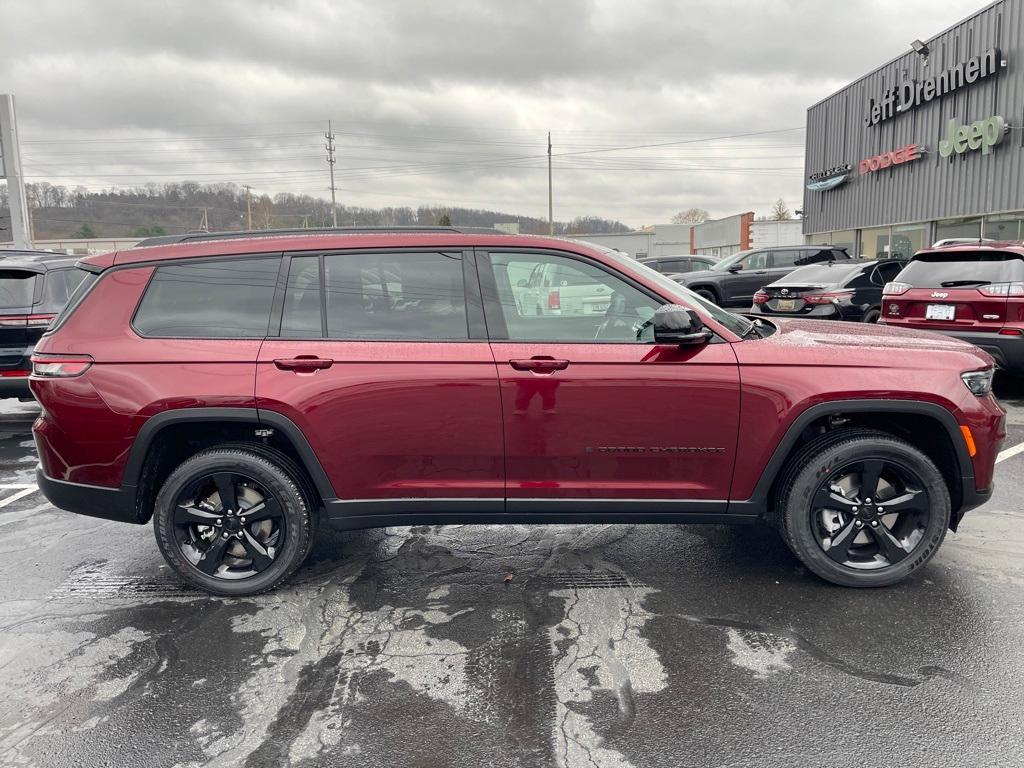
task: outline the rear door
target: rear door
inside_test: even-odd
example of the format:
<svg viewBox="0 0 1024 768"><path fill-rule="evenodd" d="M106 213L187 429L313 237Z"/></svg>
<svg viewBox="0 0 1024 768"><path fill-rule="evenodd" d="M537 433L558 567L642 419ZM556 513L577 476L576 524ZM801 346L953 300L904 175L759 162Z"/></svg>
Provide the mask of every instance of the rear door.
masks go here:
<svg viewBox="0 0 1024 768"><path fill-rule="evenodd" d="M331 515L405 513L423 509L452 512L461 504L472 511L499 511L503 508L504 478L501 413L496 368L486 339L472 252L393 249L293 255L288 266L279 324L260 349L256 380L257 408L284 414L303 431L342 502ZM530 269L515 276L522 291L529 291Z"/></svg>
<svg viewBox="0 0 1024 768"><path fill-rule="evenodd" d="M623 503L608 511L638 509L639 501L692 501L696 512L719 506L700 503L728 499L738 430L739 376L735 355L729 343L714 343L691 347L655 344L646 321L664 301L602 266L577 254L511 250L478 255L491 343L501 385L509 510L563 512L602 509L580 500L615 500ZM607 308L598 314L582 307L556 315L521 314L513 276L537 265L555 268L577 285L590 285L589 294L610 296Z"/></svg>
<svg viewBox="0 0 1024 768"><path fill-rule="evenodd" d="M904 324L941 331L965 331L998 333L1007 323L1008 299L1024 293L1024 259L1017 253L989 250L971 251L946 251L918 254L896 278L897 293L885 294L883 312L886 324Z"/></svg>

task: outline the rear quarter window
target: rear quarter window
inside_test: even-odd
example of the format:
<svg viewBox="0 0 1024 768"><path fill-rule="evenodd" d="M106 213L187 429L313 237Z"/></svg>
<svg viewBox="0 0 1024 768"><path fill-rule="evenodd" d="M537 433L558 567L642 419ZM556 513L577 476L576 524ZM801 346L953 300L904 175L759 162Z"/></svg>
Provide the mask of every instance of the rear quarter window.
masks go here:
<svg viewBox="0 0 1024 768"><path fill-rule="evenodd" d="M266 337L280 262L280 257L257 257L192 263L182 262L157 267L135 314L133 326L143 336L173 338L259 338Z"/></svg>

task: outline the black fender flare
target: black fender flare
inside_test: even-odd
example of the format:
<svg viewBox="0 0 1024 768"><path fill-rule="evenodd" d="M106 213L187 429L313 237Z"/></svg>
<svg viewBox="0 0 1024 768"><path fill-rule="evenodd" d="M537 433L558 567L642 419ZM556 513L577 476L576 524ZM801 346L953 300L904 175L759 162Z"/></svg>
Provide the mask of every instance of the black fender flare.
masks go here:
<svg viewBox="0 0 1024 768"><path fill-rule="evenodd" d="M137 488L149 449L157 435L163 428L173 424L203 422L227 422L250 423L255 427L268 427L280 432L289 440L298 453L302 463L317 491L325 503L337 498L334 488L316 455L302 431L292 420L278 412L246 407L196 407L172 409L160 412L147 419L139 430L129 452L124 471L122 486Z"/></svg>
<svg viewBox="0 0 1024 768"><path fill-rule="evenodd" d="M809 407L800 413L789 427L762 471L753 493L748 500L730 502L730 512L747 512L766 509L772 487L802 432L813 422L823 417L834 415L838 416L853 413L877 413L906 414L930 417L942 425L949 437L955 453L959 470L959 478L964 489L973 489L974 474L973 465L957 421L952 412L938 404L914 400L867 399L863 400L840 400L821 403Z"/></svg>

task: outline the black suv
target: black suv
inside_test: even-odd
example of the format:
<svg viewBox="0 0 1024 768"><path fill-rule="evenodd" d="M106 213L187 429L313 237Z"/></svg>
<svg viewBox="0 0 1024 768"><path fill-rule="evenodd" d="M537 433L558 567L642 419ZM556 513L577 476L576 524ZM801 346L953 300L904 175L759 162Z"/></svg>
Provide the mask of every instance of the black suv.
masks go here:
<svg viewBox="0 0 1024 768"><path fill-rule="evenodd" d="M780 317L804 317L859 322L877 322L881 313L882 290L885 284L894 280L906 264L902 259L876 261L828 262L801 267L755 293L750 313Z"/></svg>
<svg viewBox="0 0 1024 768"><path fill-rule="evenodd" d="M30 358L35 345L55 316L63 309L70 295L82 280L85 272L75 269L77 258L58 253L35 251L0 251L0 398L16 397L26 400L32 399L27 382L32 369Z"/></svg>
<svg viewBox="0 0 1024 768"><path fill-rule="evenodd" d="M798 267L809 264L833 261L847 261L851 258L844 248L825 245L784 246L743 251L724 258L709 269L682 275L673 279L705 298L724 307L750 307L756 290L788 274Z"/></svg>

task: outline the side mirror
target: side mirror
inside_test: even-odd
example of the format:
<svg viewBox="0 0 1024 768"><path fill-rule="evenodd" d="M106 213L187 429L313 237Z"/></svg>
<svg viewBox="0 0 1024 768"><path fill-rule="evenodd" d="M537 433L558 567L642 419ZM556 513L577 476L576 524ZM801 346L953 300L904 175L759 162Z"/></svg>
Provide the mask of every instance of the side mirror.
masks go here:
<svg viewBox="0 0 1024 768"><path fill-rule="evenodd" d="M706 343L711 337L712 333L705 328L699 315L692 310L682 306L669 304L659 307L655 312L651 322L653 326L655 343L668 344L689 345Z"/></svg>
<svg viewBox="0 0 1024 768"><path fill-rule="evenodd" d="M728 268L728 272L735 274L739 272L743 269L743 265L741 263L737 263L732 265Z"/></svg>

